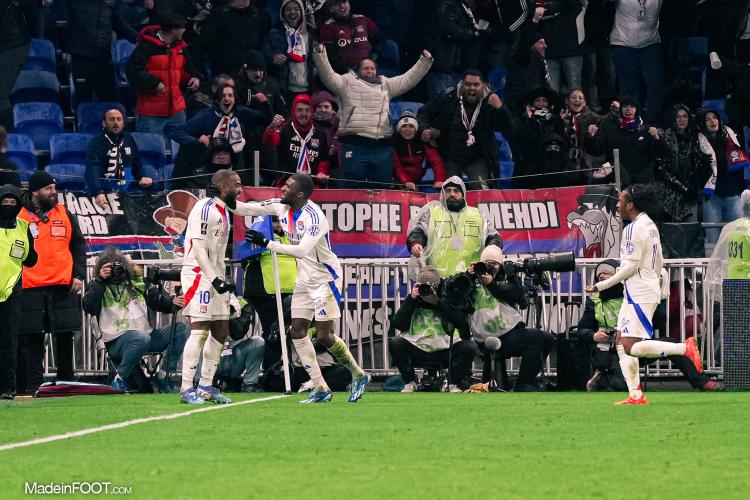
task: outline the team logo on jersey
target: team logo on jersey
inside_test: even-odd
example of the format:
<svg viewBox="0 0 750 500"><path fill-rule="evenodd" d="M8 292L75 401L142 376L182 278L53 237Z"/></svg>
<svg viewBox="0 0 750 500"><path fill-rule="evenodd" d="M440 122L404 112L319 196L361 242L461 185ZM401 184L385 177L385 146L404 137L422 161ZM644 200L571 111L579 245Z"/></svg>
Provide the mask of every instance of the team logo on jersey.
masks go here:
<svg viewBox="0 0 750 500"><path fill-rule="evenodd" d="M627 242L625 246L625 253L628 255L632 255L634 252L634 245L631 243L633 242Z"/></svg>
<svg viewBox="0 0 750 500"><path fill-rule="evenodd" d="M296 225L298 233L299 232L304 232L304 222L300 220L301 221L297 221Z"/></svg>
<svg viewBox="0 0 750 500"><path fill-rule="evenodd" d="M349 41L345 39L342 38L337 41L338 46L343 48L344 47L349 43Z"/></svg>
<svg viewBox="0 0 750 500"><path fill-rule="evenodd" d="M364 32L365 30L364 26L360 25L357 25L355 29L359 32Z"/></svg>
<svg viewBox="0 0 750 500"><path fill-rule="evenodd" d="M311 139L311 147L316 148L320 147L319 146L319 139Z"/></svg>

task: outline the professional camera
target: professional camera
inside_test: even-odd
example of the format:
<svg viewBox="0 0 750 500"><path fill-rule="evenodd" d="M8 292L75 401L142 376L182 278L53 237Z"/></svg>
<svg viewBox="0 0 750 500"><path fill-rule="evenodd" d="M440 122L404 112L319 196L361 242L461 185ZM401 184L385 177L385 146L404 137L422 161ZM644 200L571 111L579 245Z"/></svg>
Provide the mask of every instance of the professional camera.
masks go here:
<svg viewBox="0 0 750 500"><path fill-rule="evenodd" d="M419 295L422 297L427 297L432 295L433 293L433 285L429 283L419 283L418 285L417 283L418 291Z"/></svg>
<svg viewBox="0 0 750 500"><path fill-rule="evenodd" d="M146 274L146 281L155 284L165 281L175 281L179 282L181 279L181 269L178 267L171 267L161 268L157 266L148 266Z"/></svg>
<svg viewBox="0 0 750 500"><path fill-rule="evenodd" d="M467 272L463 272L445 278L440 289L440 296L455 304L461 302L472 295L476 288L477 284L476 279Z"/></svg>
<svg viewBox="0 0 750 500"><path fill-rule="evenodd" d="M112 265L111 270L110 280L114 282L119 282L124 281L127 277L127 269L123 263L118 261L114 261Z"/></svg>
<svg viewBox="0 0 750 500"><path fill-rule="evenodd" d="M489 266L484 262L481 261L479 262L474 263L474 273L478 276L486 274L491 274L491 270Z"/></svg>
<svg viewBox="0 0 750 500"><path fill-rule="evenodd" d="M514 267L513 271L516 273L523 273L527 275L540 275L547 271L554 272L566 272L575 270L575 257L573 252L564 252L566 253L554 254L547 257L533 258L525 258L522 263L513 263ZM476 272L478 262L474 267ZM506 269L504 266L502 269Z"/></svg>

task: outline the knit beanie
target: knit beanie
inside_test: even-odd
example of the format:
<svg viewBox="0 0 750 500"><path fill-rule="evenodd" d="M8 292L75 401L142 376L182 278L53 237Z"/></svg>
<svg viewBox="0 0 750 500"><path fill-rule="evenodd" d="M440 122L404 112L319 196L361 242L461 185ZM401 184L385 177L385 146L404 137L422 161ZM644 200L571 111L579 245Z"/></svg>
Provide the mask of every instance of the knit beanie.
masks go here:
<svg viewBox="0 0 750 500"><path fill-rule="evenodd" d="M52 184L56 184L56 180L50 174L43 170L36 170L31 176L29 182L29 191L33 192Z"/></svg>

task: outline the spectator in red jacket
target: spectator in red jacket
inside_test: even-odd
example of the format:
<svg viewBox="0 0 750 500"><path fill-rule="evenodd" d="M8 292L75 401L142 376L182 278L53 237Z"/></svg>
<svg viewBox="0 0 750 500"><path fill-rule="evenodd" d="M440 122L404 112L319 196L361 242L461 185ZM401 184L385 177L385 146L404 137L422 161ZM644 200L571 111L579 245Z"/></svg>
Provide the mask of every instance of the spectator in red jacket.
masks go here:
<svg viewBox="0 0 750 500"><path fill-rule="evenodd" d="M195 91L200 83L199 74L192 65L187 50L187 45L182 39L186 24L185 18L178 15L166 17L160 26L147 26L141 31L138 43L128 63L127 74L129 82L135 89L137 97L136 112L136 127L139 132L163 133L164 127L169 123L180 124L186 121L186 102L183 92L184 86Z"/></svg>
<svg viewBox="0 0 750 500"><path fill-rule="evenodd" d="M320 29L319 42L326 46L328 58L334 70L341 75L345 73L351 68L355 68L364 58L376 59L372 54L373 47L380 46L385 43L385 38L372 20L365 16L351 13L351 8L349 0L328 0L328 7L333 17L325 22Z"/></svg>
<svg viewBox="0 0 750 500"><path fill-rule="evenodd" d="M265 130L262 142L264 147L272 150L276 153L268 156L272 157L270 170L263 175L270 175L275 178L274 185L280 187L285 183L289 176L296 173L304 173L313 177L318 185L326 185L330 176L329 149L325 133L314 126L311 99L308 94L299 94L293 99L291 107L291 119L287 122L282 115L276 115L271 123Z"/></svg>
<svg viewBox="0 0 750 500"><path fill-rule="evenodd" d="M399 119L393 141L393 154L394 174L398 182L405 185L406 189L410 191L416 191L416 187L426 173L425 158L433 170L434 178L433 188L440 189L445 179L445 169L443 161L437 149L422 141L418 133L418 123L416 115L409 111L404 111Z"/></svg>

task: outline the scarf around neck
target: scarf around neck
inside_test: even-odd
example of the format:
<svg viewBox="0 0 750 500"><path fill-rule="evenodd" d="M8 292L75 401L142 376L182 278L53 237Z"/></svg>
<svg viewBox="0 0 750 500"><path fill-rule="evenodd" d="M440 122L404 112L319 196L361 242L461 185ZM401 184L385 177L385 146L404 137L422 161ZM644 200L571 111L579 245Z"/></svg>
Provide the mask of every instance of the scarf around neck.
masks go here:
<svg viewBox="0 0 750 500"><path fill-rule="evenodd" d="M238 153L242 151L246 142L242 135L242 130L238 119L233 112L224 114L221 110L217 109L216 113L219 118L219 121L212 136L214 138L222 138L230 144L234 152Z"/></svg>
<svg viewBox="0 0 750 500"><path fill-rule="evenodd" d="M467 132L467 137L466 146L469 147L474 146L476 139L473 133L473 129L475 125L479 115L485 95L481 96L472 114L471 120L469 119L465 109L463 97L461 93L461 86L460 83L457 87L457 91L459 99L461 119L463 125Z"/></svg>
<svg viewBox="0 0 750 500"><path fill-rule="evenodd" d="M125 148L123 145L124 141L124 134L122 134L113 138L105 130L104 135L109 145L106 155L107 157L107 165L104 177L108 179L115 179L120 180L124 179L124 166L122 158L125 154L130 154L130 147Z"/></svg>
<svg viewBox="0 0 750 500"><path fill-rule="evenodd" d="M623 130L630 132L636 131L641 127L643 123L642 119L638 114L633 117L621 117L619 126Z"/></svg>

